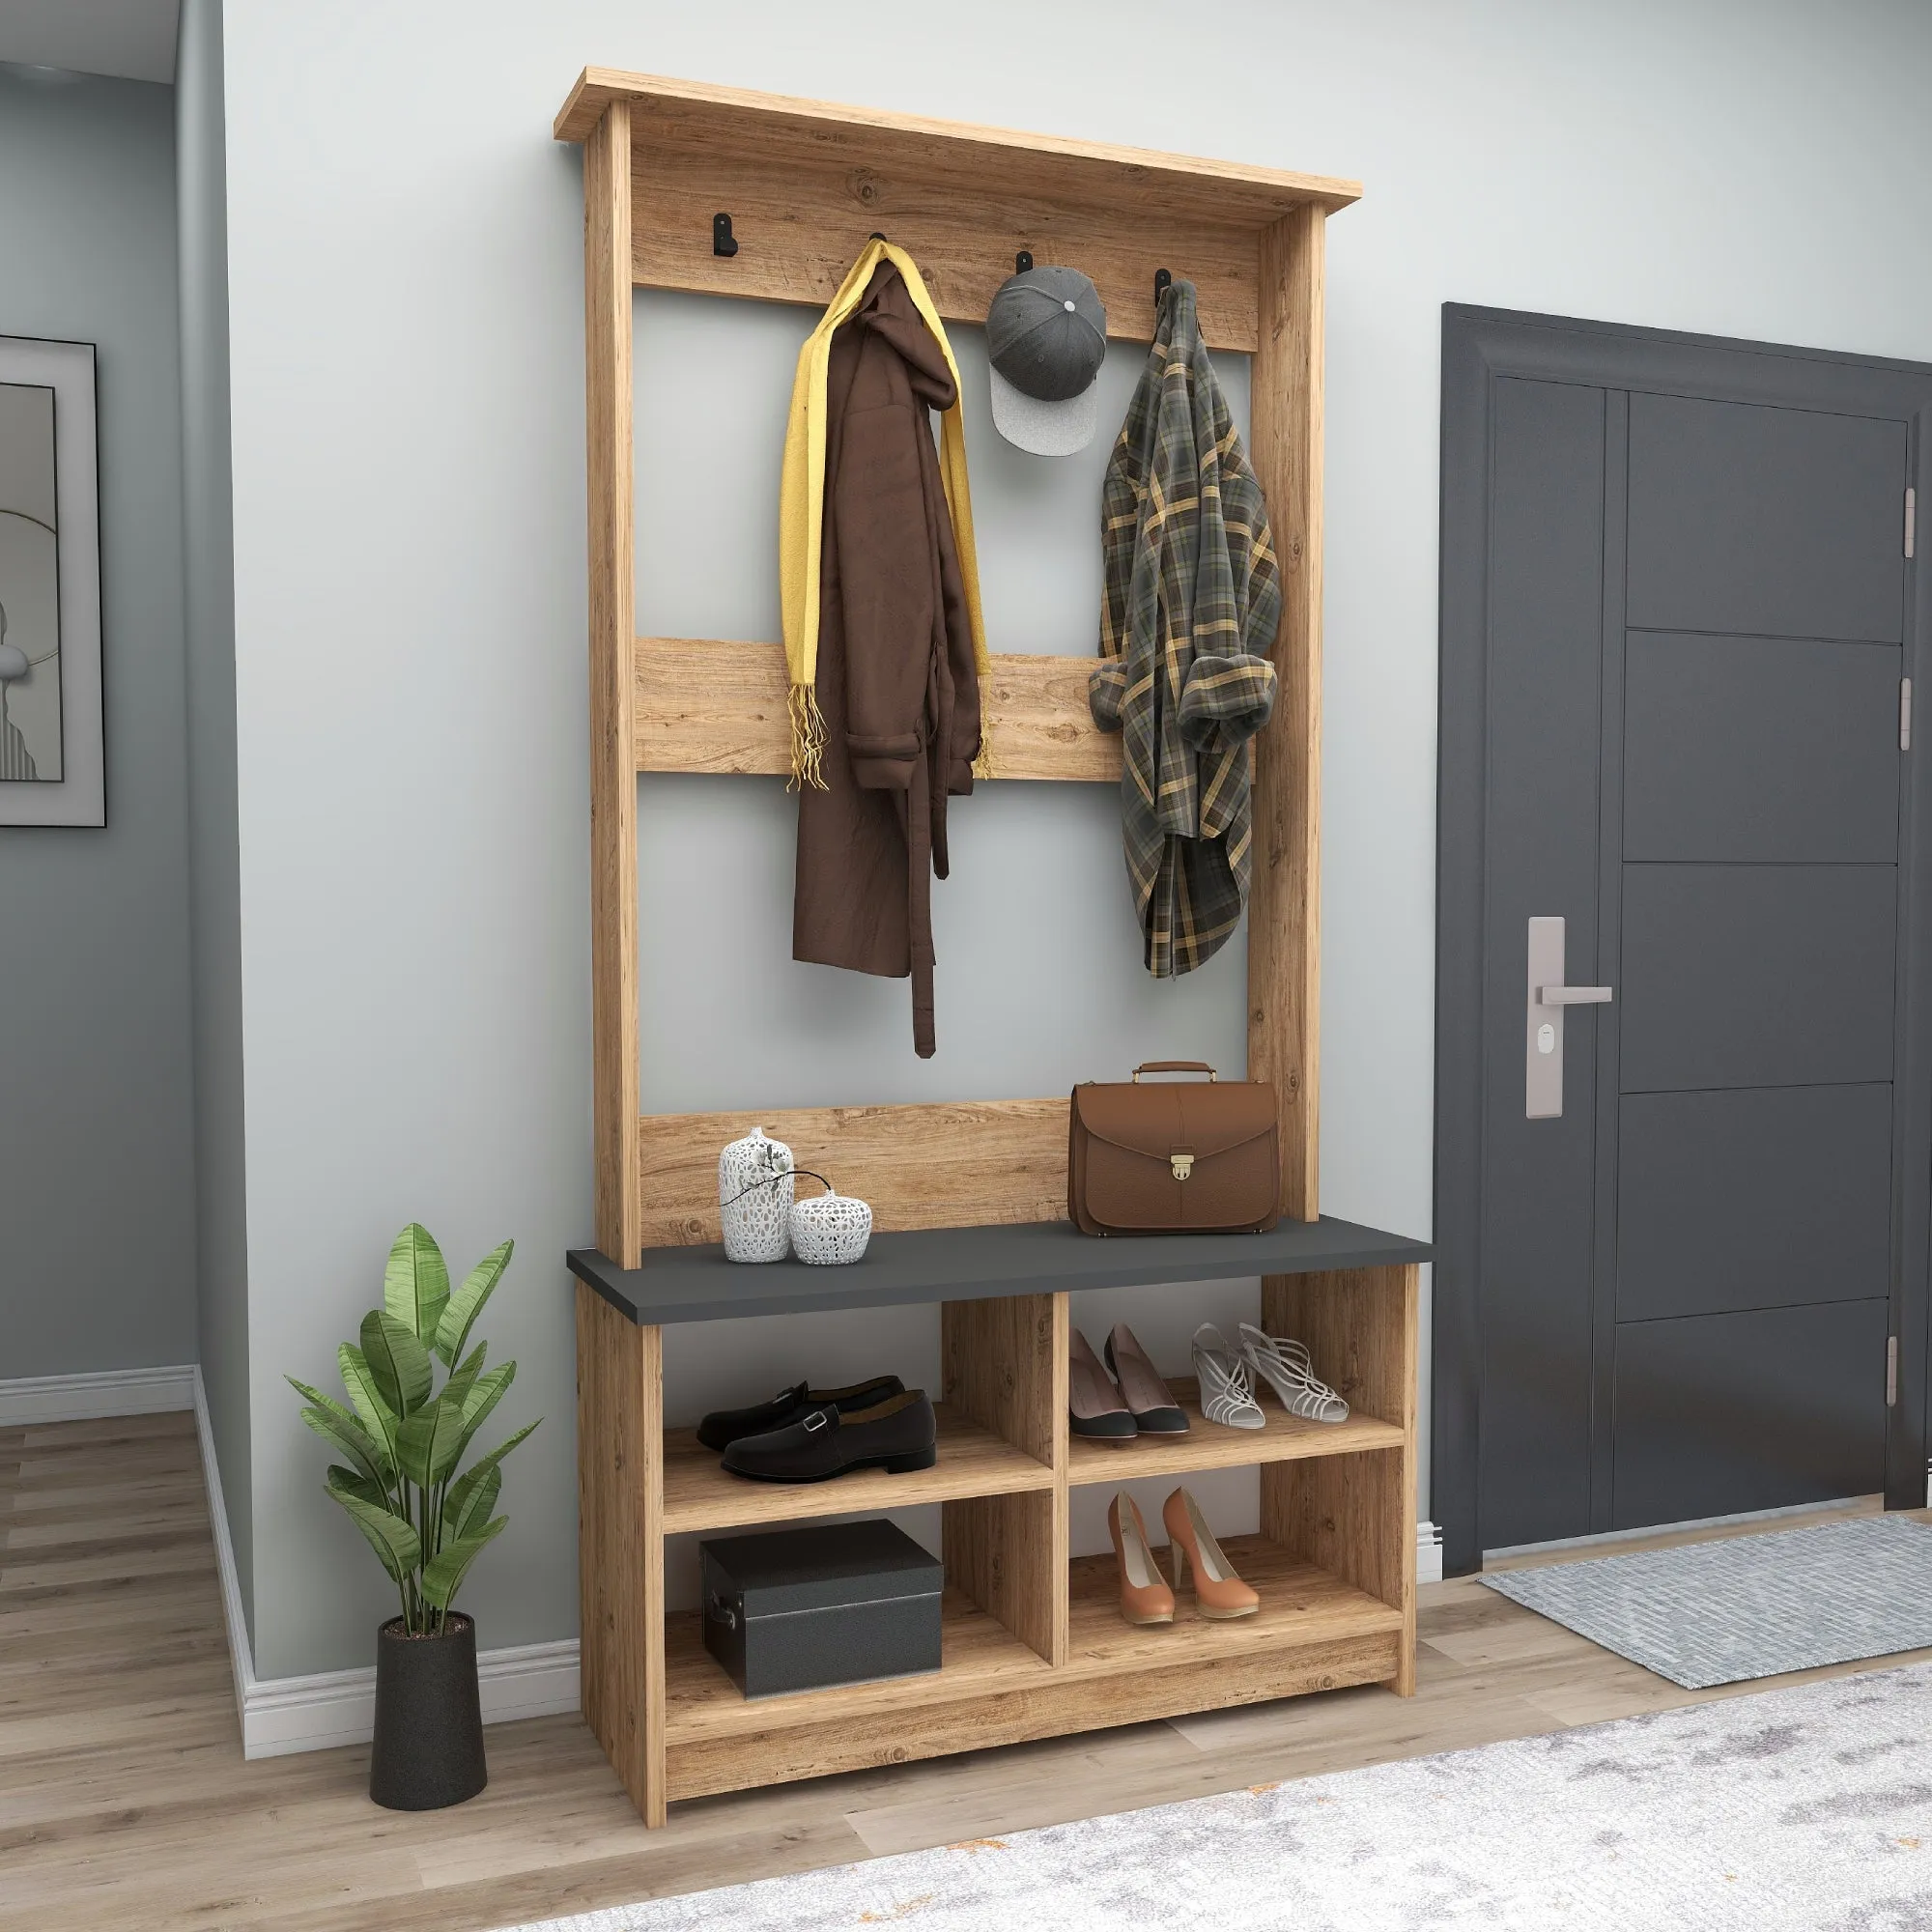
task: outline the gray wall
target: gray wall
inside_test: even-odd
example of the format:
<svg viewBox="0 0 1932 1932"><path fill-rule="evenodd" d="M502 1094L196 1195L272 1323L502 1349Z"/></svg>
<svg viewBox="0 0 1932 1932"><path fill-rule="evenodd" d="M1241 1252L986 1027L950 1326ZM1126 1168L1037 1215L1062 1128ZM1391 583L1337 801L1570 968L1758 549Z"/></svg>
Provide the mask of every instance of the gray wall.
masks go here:
<svg viewBox="0 0 1932 1932"><path fill-rule="evenodd" d="M987 0L957 32L884 35L860 0L701 10L618 0L341 5L230 10L228 46L242 962L246 978L250 1328L260 1664L276 1673L364 1662L383 1579L320 1494L321 1451L298 1427L280 1371L319 1375L374 1293L392 1230L418 1214L466 1261L513 1232L522 1257L489 1326L525 1372L502 1419L552 1418L509 1469L507 1542L479 1566L469 1596L489 1645L554 1637L575 1628L571 1324L559 1249L589 1235L580 160L547 132L575 72L591 62L1364 178L1368 198L1330 228L1323 885L1322 1201L1332 1211L1419 1234L1430 1218L1438 305L1451 298L1904 355L1932 356L1931 129L1921 110L1932 16L1901 0L1837 6L1636 0L1619 9L1242 0L1188 15L1186 78L1177 79L1170 6ZM1240 1038L1238 955L1166 992L1138 982L1106 801L1067 786L996 789L961 808L958 877L941 891L940 1060L913 1065L902 987L847 982L784 961L785 805L772 785L655 780L644 786L645 1102L657 1106L1037 1091L1183 1042L1225 1057ZM641 620L701 635L770 629L773 462L798 314L649 297L639 301ZM1094 635L1093 468L1022 465L979 437L977 476L995 647L1084 649ZM835 1372L864 1340L801 1329L762 1337L680 1336L670 1355L674 1409L789 1359ZM1139 1311L1171 1360L1188 1313L1178 1299ZM976 915L991 903L1021 917L1018 946ZM923 1367L931 1340L907 1325L891 1351Z"/></svg>
<svg viewBox="0 0 1932 1932"><path fill-rule="evenodd" d="M230 447L225 149L220 10L216 0L186 0L182 12L175 101L180 224L183 445L182 468L187 672L188 821L191 846L190 911L194 967L195 1175L200 1272L198 1319L199 1354L246 1615L253 1620L245 1169L242 1080L242 1009L236 748L232 496Z"/></svg>
<svg viewBox="0 0 1932 1932"><path fill-rule="evenodd" d="M98 344L108 817L105 830L0 829L0 1378L190 1362L196 1357L181 542L181 461L171 96L149 83L48 76L0 66L0 333L75 339Z"/></svg>

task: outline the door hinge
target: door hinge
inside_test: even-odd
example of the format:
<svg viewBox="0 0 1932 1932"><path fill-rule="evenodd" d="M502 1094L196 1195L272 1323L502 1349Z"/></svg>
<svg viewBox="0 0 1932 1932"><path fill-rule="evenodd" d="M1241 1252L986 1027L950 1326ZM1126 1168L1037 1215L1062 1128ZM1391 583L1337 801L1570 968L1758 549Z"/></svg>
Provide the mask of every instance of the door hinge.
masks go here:
<svg viewBox="0 0 1932 1932"><path fill-rule="evenodd" d="M1898 1338L1894 1335L1888 1338L1887 1358L1886 1404L1888 1407L1896 1406L1897 1400Z"/></svg>
<svg viewBox="0 0 1932 1932"><path fill-rule="evenodd" d="M1916 488L1908 487L1905 492L1904 504L1904 554L1907 559L1915 557L1916 542Z"/></svg>
<svg viewBox="0 0 1932 1932"><path fill-rule="evenodd" d="M1900 685L1899 709L1899 748L1903 753L1911 750L1912 729L1912 679L1903 678Z"/></svg>

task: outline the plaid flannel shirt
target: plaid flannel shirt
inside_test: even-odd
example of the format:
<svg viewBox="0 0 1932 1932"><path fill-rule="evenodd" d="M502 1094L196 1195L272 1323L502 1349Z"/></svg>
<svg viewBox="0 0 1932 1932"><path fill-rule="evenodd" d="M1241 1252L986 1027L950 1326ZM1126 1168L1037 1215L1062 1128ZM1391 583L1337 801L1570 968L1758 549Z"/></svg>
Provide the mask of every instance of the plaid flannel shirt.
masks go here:
<svg viewBox="0 0 1932 1932"><path fill-rule="evenodd" d="M1263 492L1242 449L1198 328L1194 288L1177 280L1164 299L1155 339L1109 465L1102 499L1103 586L1098 665L1090 675L1090 705L1099 726L1123 733L1122 819L1126 866L1145 937L1146 965L1156 978L1176 977L1206 962L1236 928L1252 868L1251 738L1268 720L1276 693L1272 650L1281 608L1281 587Z"/></svg>

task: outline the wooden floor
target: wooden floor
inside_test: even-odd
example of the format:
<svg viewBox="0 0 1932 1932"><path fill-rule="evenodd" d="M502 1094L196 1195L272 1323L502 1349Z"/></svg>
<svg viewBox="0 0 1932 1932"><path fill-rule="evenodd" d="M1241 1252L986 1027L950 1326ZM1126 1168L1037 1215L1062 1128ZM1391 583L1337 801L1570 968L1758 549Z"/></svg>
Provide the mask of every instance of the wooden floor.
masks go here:
<svg viewBox="0 0 1932 1932"><path fill-rule="evenodd" d="M668 1830L646 1834L583 1725L565 1717L495 1727L488 1733L492 1784L475 1802L443 1813L394 1814L368 1804L363 1747L247 1763L242 1759L201 1472L190 1418L174 1415L0 1430L0 1927L48 1932L149 1927L420 1928L466 1932L1235 1788L1533 1734L1736 1692L1686 1692L1464 1579L1422 1591L1419 1695L1409 1701L1368 1688L673 1806Z"/></svg>

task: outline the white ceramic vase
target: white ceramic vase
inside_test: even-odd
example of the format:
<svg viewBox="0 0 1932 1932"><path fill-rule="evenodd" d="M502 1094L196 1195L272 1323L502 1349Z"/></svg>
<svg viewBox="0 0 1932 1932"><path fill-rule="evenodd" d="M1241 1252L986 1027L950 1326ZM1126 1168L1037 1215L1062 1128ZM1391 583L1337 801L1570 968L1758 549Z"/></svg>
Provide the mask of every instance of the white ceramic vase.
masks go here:
<svg viewBox="0 0 1932 1932"><path fill-rule="evenodd" d="M761 1127L754 1127L750 1135L727 1145L720 1155L718 1175L723 1236L727 1259L735 1263L770 1263L784 1259L788 1251L788 1218L794 1200L793 1153L787 1145L765 1136Z"/></svg>
<svg viewBox="0 0 1932 1932"><path fill-rule="evenodd" d="M824 1195L795 1202L790 1208L789 1221L791 1243L800 1261L814 1265L847 1264L864 1258L872 1225L872 1212L867 1203L839 1195L829 1187Z"/></svg>

